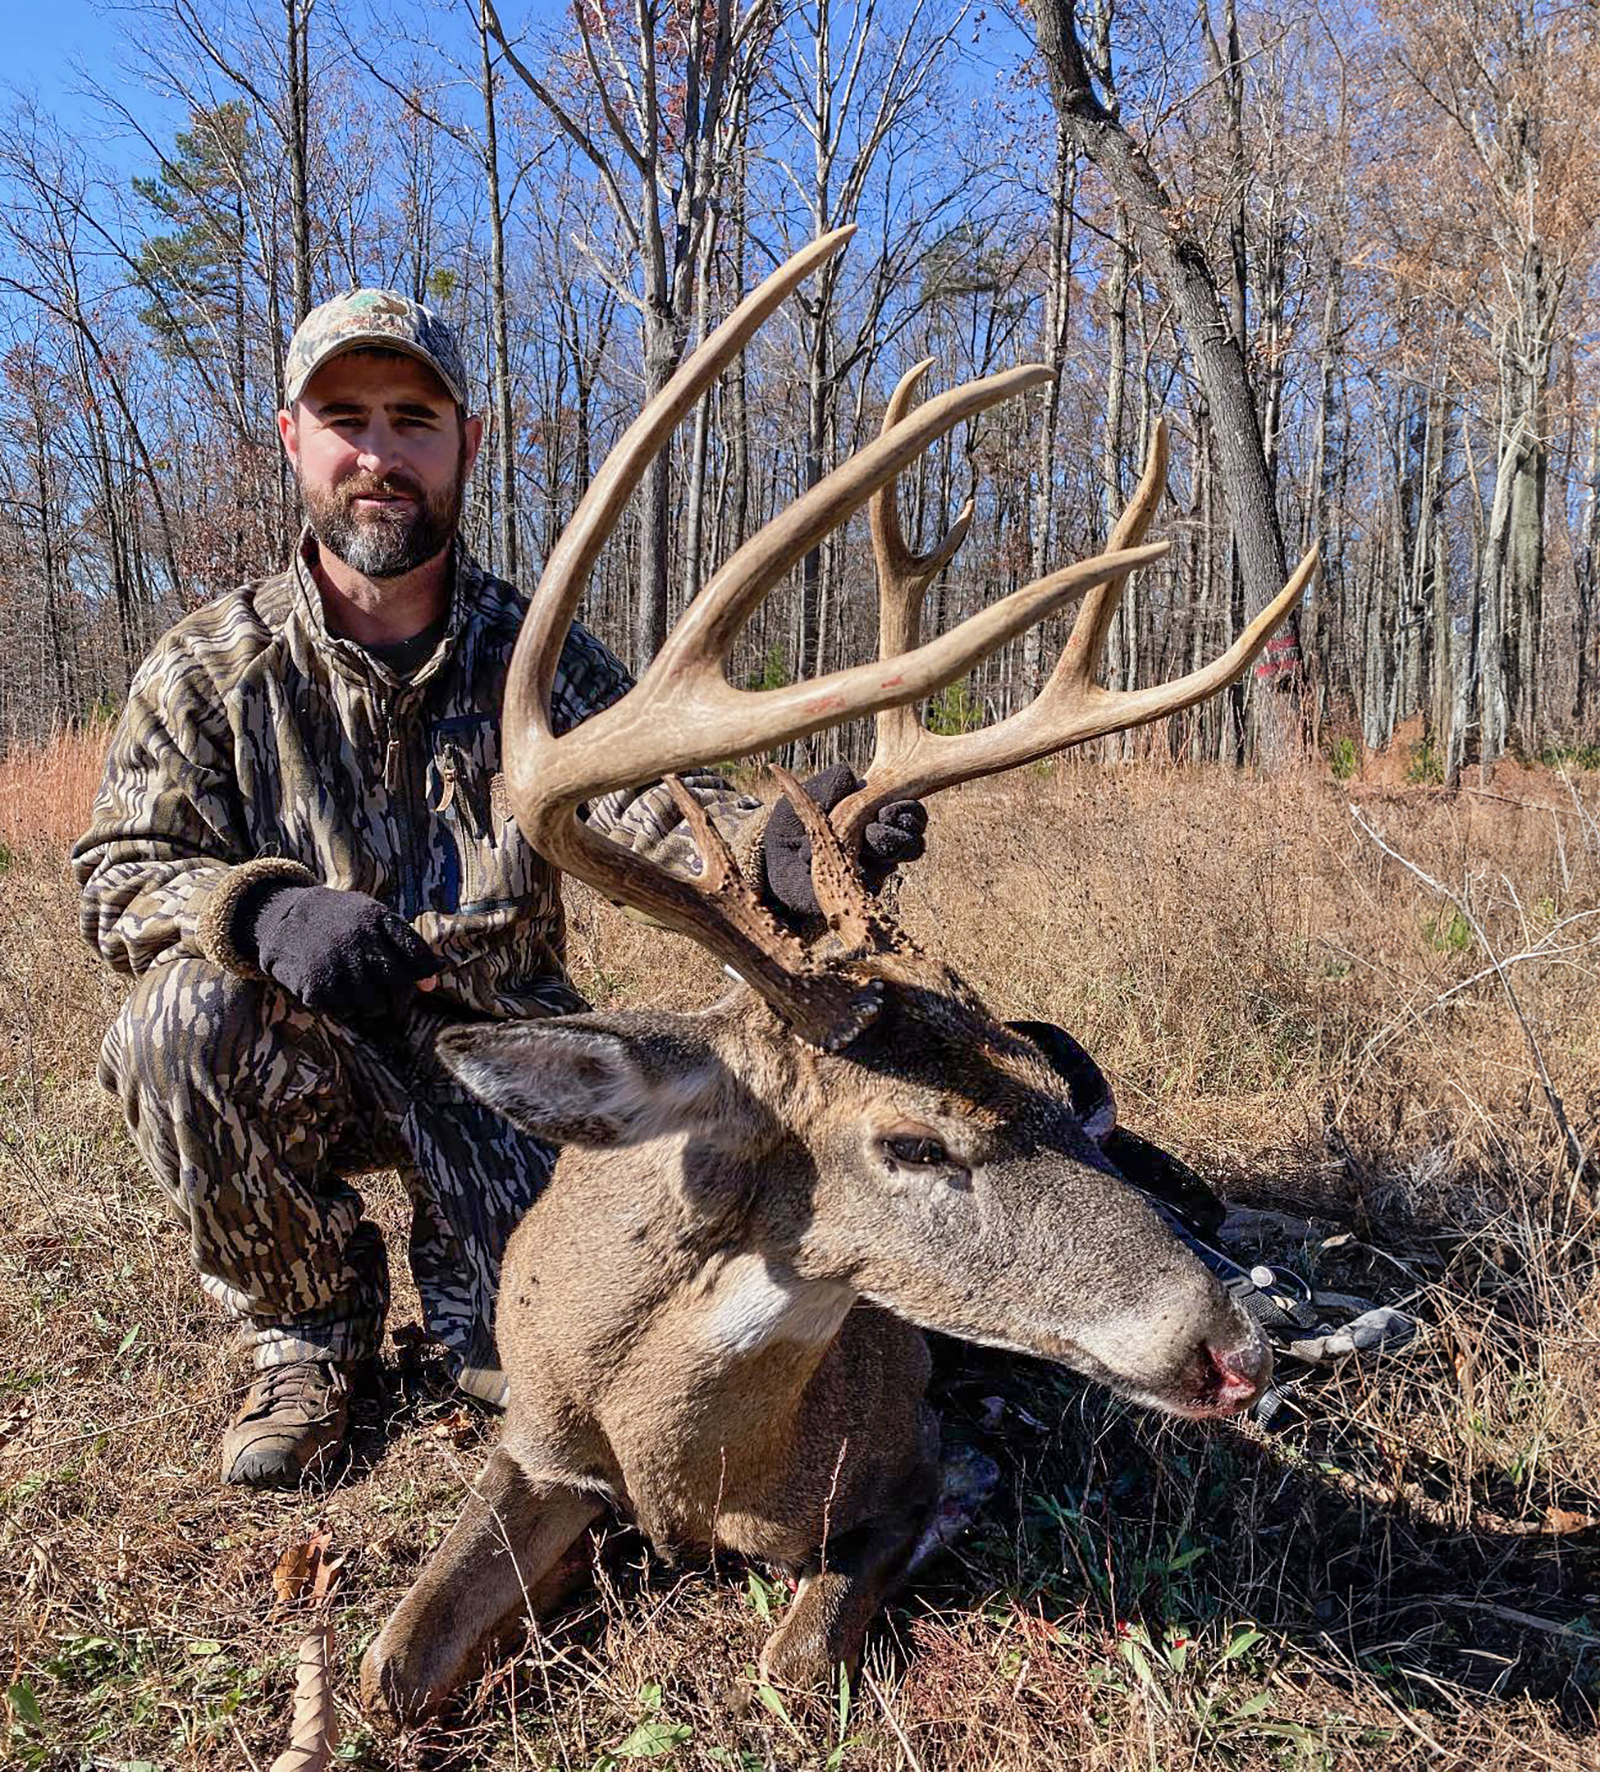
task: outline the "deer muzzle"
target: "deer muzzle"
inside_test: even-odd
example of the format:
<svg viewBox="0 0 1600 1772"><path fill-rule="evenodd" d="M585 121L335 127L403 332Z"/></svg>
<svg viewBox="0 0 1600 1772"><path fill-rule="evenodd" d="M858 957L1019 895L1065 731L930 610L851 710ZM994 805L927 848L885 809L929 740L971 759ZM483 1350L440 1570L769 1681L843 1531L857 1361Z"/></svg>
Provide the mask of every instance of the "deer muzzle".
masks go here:
<svg viewBox="0 0 1600 1772"><path fill-rule="evenodd" d="M1199 1417L1224 1416L1249 1408L1264 1391L1272 1370L1271 1352L1263 1338L1252 1327L1249 1339L1239 1345L1222 1347L1210 1342L1203 1343L1195 1362L1195 1406L1181 1412Z"/></svg>

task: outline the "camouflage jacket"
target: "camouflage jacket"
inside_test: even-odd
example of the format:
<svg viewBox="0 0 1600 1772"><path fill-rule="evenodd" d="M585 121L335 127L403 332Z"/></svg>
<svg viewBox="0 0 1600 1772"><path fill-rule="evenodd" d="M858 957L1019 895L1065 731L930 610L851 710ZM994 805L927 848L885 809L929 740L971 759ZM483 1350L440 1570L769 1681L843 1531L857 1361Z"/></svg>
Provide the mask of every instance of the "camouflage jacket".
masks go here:
<svg viewBox="0 0 1600 1772"><path fill-rule="evenodd" d="M167 633L140 667L114 735L90 829L73 850L84 937L114 969L135 975L171 952L206 958L245 976L258 975L234 937L235 913L246 890L265 875L367 892L406 917L433 949L442 967L434 1002L496 1017L569 1011L582 1003L566 981L564 916L556 872L526 844L509 813L501 781L500 711L505 675L527 600L461 552L444 635L432 657L406 681L326 625L306 537L289 569L205 604ZM587 811L590 825L681 874L697 867L676 807L661 785L600 800ZM575 623L561 658L553 693L557 730L566 730L618 698L631 684L624 666L591 634ZM760 808L709 772L689 782L738 849L752 846Z"/></svg>

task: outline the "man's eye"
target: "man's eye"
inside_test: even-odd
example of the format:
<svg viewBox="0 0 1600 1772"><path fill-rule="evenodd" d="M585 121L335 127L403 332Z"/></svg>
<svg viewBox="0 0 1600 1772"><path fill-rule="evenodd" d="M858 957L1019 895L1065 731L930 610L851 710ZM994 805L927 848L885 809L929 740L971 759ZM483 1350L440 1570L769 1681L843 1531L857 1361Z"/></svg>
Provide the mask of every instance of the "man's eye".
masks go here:
<svg viewBox="0 0 1600 1772"><path fill-rule="evenodd" d="M893 1159L907 1165L931 1167L947 1165L951 1161L946 1147L937 1139L921 1136L888 1137L884 1142L884 1147Z"/></svg>

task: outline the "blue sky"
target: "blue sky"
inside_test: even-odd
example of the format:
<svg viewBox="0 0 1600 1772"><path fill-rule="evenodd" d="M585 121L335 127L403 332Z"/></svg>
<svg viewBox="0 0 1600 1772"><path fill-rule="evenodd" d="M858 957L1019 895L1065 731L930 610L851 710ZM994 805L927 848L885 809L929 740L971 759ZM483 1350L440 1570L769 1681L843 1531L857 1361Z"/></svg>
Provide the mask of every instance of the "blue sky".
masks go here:
<svg viewBox="0 0 1600 1772"><path fill-rule="evenodd" d="M95 79L118 96L130 111L151 125L161 122L161 108L138 81L121 72L119 48L125 32L137 26L137 15L91 4L89 0L25 0L6 9L5 31L8 53L0 84L5 93L36 96L42 108L53 113L86 143L132 166L144 166L150 156L140 143L120 141L99 106L84 92L84 78L75 63L92 70Z"/></svg>
<svg viewBox="0 0 1600 1772"><path fill-rule="evenodd" d="M138 55L125 53L146 21L136 0L0 0L9 55L0 66L0 112L8 110L14 97L33 98L88 150L90 160L123 179L153 170L152 147L96 100L88 87L97 83L133 116L153 143L168 143L188 120L182 107L156 97L128 66ZM1000 9L977 2L958 38L958 51L950 70L959 99L979 110L1016 99L1012 83L1030 47ZM477 53L459 0L404 0L422 12L425 30L449 40L459 33L463 60L473 61ZM565 10L570 0L500 0L507 26L527 32L536 44L549 24ZM230 0L201 0L201 12L226 17ZM331 27L319 11L318 21L326 32ZM394 17L405 18L404 3Z"/></svg>

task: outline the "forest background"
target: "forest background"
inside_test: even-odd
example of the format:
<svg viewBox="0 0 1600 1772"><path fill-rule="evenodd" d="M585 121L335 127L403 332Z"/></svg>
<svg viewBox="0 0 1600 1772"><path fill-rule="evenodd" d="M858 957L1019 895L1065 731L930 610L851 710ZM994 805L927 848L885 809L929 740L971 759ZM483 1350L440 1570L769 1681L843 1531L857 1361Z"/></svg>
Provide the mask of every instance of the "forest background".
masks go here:
<svg viewBox="0 0 1600 1772"><path fill-rule="evenodd" d="M907 479L908 525L933 535L970 491L978 505L966 547L935 593L940 624L1106 539L1162 412L1174 425L1168 562L1132 590L1110 640L1108 682L1149 683L1218 650L1262 601L1236 539L1228 451L1253 424L1283 554L1321 543L1321 581L1252 690L1289 689L1338 769L1406 727L1416 779L1455 779L1463 763L1592 748L1600 667L1600 408L1595 407L1600 49L1592 9L1527 0L1170 8L1094 0L1076 18L1092 102L1144 160L1167 234L1210 278L1218 338L1244 367L1245 411L1218 402L1124 188L1109 185L1053 95L1028 8L909 0L580 0L579 5L406 7L355 0L142 0L102 11L43 93L12 89L0 125L0 745L116 708L138 658L181 612L284 561L300 521L274 430L286 337L309 306L352 284L394 285L447 313L466 341L489 426L467 520L478 555L529 584L613 438L704 329L802 240L849 221L862 233L702 407L644 490L591 588L588 619L636 668L715 562L875 431L893 383L925 355L937 386L1036 359L1059 371L1054 386L965 429ZM870 572L861 525L817 549L741 642L735 680L769 685L859 656L874 643ZM1050 658L1051 633L1009 647L932 711L949 728L1007 712L1031 694ZM1242 755L1254 726L1242 691L1165 729L1158 742L1182 757Z"/></svg>

